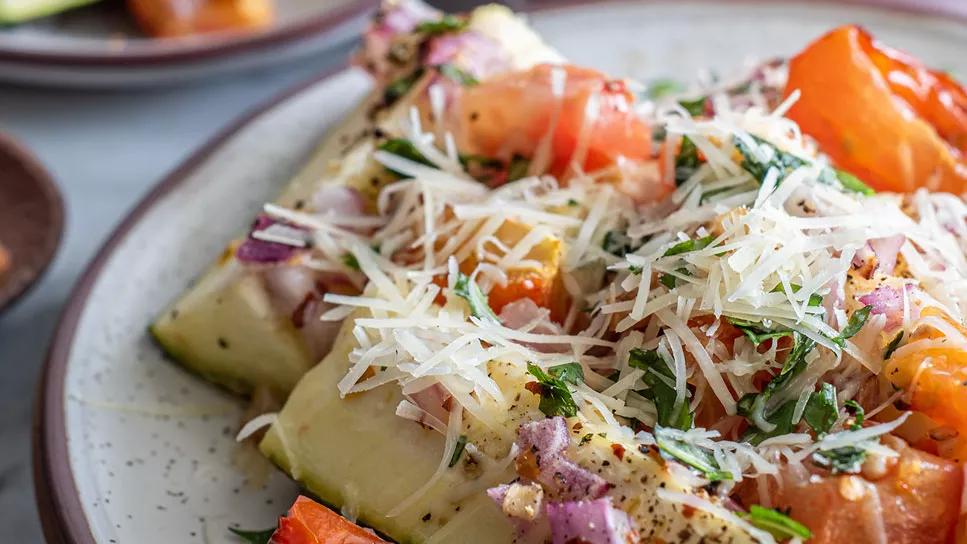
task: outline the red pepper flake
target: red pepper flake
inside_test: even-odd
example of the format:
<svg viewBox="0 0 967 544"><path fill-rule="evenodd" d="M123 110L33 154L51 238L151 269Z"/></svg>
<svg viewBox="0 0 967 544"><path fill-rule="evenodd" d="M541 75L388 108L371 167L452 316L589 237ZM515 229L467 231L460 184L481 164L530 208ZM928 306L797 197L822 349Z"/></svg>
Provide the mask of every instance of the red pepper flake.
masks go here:
<svg viewBox="0 0 967 544"><path fill-rule="evenodd" d="M622 445L616 443L612 443L611 448L613 453L619 460L623 460L625 449Z"/></svg>
<svg viewBox="0 0 967 544"><path fill-rule="evenodd" d="M697 510L693 507L684 503L682 506L682 513L684 517L689 518L693 517L696 511Z"/></svg>
<svg viewBox="0 0 967 544"><path fill-rule="evenodd" d="M525 384L525 389L532 393L536 395L541 395L543 390L543 386L539 382L535 381L532 381Z"/></svg>

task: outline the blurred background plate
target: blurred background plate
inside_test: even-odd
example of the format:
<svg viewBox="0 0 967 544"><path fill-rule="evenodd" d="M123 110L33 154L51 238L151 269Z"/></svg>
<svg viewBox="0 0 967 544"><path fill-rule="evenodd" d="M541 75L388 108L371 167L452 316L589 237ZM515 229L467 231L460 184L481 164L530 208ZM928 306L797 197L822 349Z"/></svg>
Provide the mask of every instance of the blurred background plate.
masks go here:
<svg viewBox="0 0 967 544"><path fill-rule="evenodd" d="M234 235L243 232L262 203L273 196L294 173L320 137L365 96L371 85L358 69L346 69L288 92L222 133L158 185L118 227L77 284L54 337L40 386L35 437L36 483L40 513L49 542L77 544L240 543L226 529L235 525L258 530L272 525L297 493L296 487L278 471L252 474L237 467L243 453L232 437L244 415L243 404L166 360L145 332L153 317L199 275ZM644 80L664 77L693 81L699 69L712 67L726 75L751 60L791 55L831 28L850 21L864 24L883 42L905 50L939 68L967 74L967 33L962 22L948 17L809 1L656 1L567 4L536 11L529 17L538 31L573 62Z"/></svg>
<svg viewBox="0 0 967 544"><path fill-rule="evenodd" d="M267 29L248 34L228 35L203 35L173 39L154 39L146 37L136 29L120 0L107 1L38 20L0 29L0 80L18 83L90 88L129 87L169 84L241 70L280 64L319 54L350 42L359 35L371 10L377 5L376 0L276 0L276 21Z"/></svg>
<svg viewBox="0 0 967 544"><path fill-rule="evenodd" d="M4 254L0 259L8 260L9 269L0 264L0 313L22 296L41 276L53 259L61 239L64 220L64 209L61 195L53 180L32 154L10 137L0 134L0 245Z"/></svg>

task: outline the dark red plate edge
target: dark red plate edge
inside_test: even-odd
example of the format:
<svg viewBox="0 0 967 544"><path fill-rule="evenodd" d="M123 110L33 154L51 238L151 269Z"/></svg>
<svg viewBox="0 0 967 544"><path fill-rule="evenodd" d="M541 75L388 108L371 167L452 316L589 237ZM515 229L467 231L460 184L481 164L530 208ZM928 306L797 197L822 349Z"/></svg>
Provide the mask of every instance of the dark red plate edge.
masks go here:
<svg viewBox="0 0 967 544"><path fill-rule="evenodd" d="M112 231L73 287L56 326L37 386L32 429L32 452L35 498L45 539L51 544L96 544L84 511L69 461L64 390L68 361L77 326L93 285L110 256L132 228L155 203L186 181L192 172L228 140L264 113L315 85L333 78L348 68L345 62L277 95L246 113L224 128L153 187Z"/></svg>
<svg viewBox="0 0 967 544"><path fill-rule="evenodd" d="M303 91L340 73L347 65L342 64L285 91L243 115L222 130L158 183L125 217L98 251L72 290L55 330L37 389L32 433L34 485L37 505L45 538L49 544L96 544L87 521L70 466L66 435L64 385L70 348L80 315L95 280L114 249L153 204L186 180L189 174L226 141L262 114ZM960 18L967 17L965 13L927 9L916 0L899 7L898 1L886 2L879 0L847 0L843 3L925 15L947 14ZM590 3L595 0L518 0L507 3L520 10L537 11ZM822 0L817 2L836 6L836 2Z"/></svg>
<svg viewBox="0 0 967 544"><path fill-rule="evenodd" d="M70 68L145 68L179 64L188 64L223 57L237 55L297 42L335 29L375 9L379 0L358 0L339 9L302 22L283 26L262 33L241 37L225 37L199 41L198 45L184 48L158 51L120 51L116 53L88 54L57 53L35 50L0 49L0 62L39 66Z"/></svg>

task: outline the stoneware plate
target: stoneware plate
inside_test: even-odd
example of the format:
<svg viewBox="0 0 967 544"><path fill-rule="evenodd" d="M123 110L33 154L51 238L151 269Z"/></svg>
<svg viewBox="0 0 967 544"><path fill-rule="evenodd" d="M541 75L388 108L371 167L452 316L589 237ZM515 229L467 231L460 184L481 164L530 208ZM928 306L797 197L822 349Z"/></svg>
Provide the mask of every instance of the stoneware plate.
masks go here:
<svg viewBox="0 0 967 544"><path fill-rule="evenodd" d="M240 70L291 61L334 48L355 38L362 28L366 17L376 4L376 0L276 0L276 22L266 30L244 35L206 35L181 39L151 39L138 32L127 15L121 0L105 0L100 3L24 24L0 28L0 80L23 83L76 87L126 87L168 84Z"/></svg>
<svg viewBox="0 0 967 544"><path fill-rule="evenodd" d="M295 486L274 470L264 480L237 467L244 456L232 440L243 411L242 404L165 360L144 332L151 318L199 274L233 235L242 232L261 203L273 196L305 157L316 141L368 91L367 78L356 70L345 70L322 78L284 96L227 130L162 182L120 226L81 279L66 310L51 349L39 401L36 453L37 488L47 536L52 542L153 544L235 542L226 527L264 528L272 525L296 494ZM581 4L537 10L531 21L546 38L576 62L643 79L668 76L691 80L701 67L713 66L725 73L751 59L791 54L836 24L860 21L889 44L908 50L935 66L967 74L967 31L957 19L862 7L815 3L669 2Z"/></svg>

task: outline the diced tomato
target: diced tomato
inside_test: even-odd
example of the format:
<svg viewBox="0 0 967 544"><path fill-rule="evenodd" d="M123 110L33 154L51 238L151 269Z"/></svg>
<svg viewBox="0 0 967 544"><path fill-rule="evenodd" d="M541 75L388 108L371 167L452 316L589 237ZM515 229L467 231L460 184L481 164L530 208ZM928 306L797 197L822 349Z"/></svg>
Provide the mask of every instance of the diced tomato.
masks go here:
<svg viewBox="0 0 967 544"><path fill-rule="evenodd" d="M951 427L963 440L950 442L939 452L945 457L966 460L963 456L967 451L967 444L962 438L967 438L967 386L967 351L956 347L937 346L928 348L889 359L882 374L894 386L908 391L907 399L912 409L923 414L938 425ZM942 338L942 333L933 327L922 325L908 342L915 342L921 340ZM945 321L962 334L967 334L967 329L951 321L935 308L926 308L921 313L921 317L934 317Z"/></svg>
<svg viewBox="0 0 967 544"><path fill-rule="evenodd" d="M912 57L876 42L869 33L856 26L845 26L836 29L817 40L790 61L786 97L798 88L802 95L787 115L814 138L837 166L859 177L876 189L909 193L919 187L959 194L967 190L967 91L963 85L946 75L929 69Z"/></svg>
<svg viewBox="0 0 967 544"><path fill-rule="evenodd" d="M271 23L273 16L272 3L267 0L205 0L186 2L179 0L127 0L128 9L143 31L155 37L176 37L204 33L249 30L260 28Z"/></svg>
<svg viewBox="0 0 967 544"><path fill-rule="evenodd" d="M587 173L614 165L622 157L631 160L645 160L651 158L651 132L649 127L632 109L634 98L622 81L610 80L599 71L570 65L557 67L545 64L526 71L506 74L466 89L460 99L458 111L464 150L506 160L517 154L529 158L537 155L542 142L549 141L551 154L549 173L558 176L566 175L573 160ZM552 73L559 69L564 76L563 95L556 98L552 89ZM592 95L596 97L596 108L588 106ZM596 109L596 117L588 111Z"/></svg>
<svg viewBox="0 0 967 544"><path fill-rule="evenodd" d="M801 473L790 467L785 468L781 476L782 486L775 486L771 497L773 506L788 512L792 518L806 525L814 534L809 544L872 544L882 542L893 544L944 544L952 541L958 521L963 480L963 472L959 464L906 446L898 440L902 447L898 448L899 458L877 479L868 479L861 475L832 475L823 472L809 471ZM748 501L757 499L744 496Z"/></svg>
<svg viewBox="0 0 967 544"><path fill-rule="evenodd" d="M270 540L270 544L373 544L386 542L369 531L347 520L335 512L304 496L299 496L285 517L280 518L279 526Z"/></svg>

